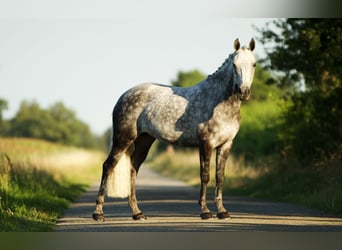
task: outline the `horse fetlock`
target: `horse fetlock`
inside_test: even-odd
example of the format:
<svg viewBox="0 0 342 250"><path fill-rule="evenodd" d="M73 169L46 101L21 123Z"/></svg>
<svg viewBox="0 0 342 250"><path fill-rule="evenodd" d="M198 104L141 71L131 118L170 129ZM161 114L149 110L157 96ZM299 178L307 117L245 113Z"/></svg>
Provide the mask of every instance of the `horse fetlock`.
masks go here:
<svg viewBox="0 0 342 250"><path fill-rule="evenodd" d="M206 200L204 200L200 199L198 202L198 203L201 207L202 212L210 212L210 210L208 209Z"/></svg>
<svg viewBox="0 0 342 250"><path fill-rule="evenodd" d="M218 210L218 212L226 212L226 209L224 207L222 198L216 198L215 201L216 206Z"/></svg>

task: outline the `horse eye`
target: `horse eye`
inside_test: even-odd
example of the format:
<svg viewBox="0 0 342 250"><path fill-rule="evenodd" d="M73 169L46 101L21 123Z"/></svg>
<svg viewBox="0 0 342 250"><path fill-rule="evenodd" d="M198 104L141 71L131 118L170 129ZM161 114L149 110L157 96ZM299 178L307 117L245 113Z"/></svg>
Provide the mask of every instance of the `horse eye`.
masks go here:
<svg viewBox="0 0 342 250"><path fill-rule="evenodd" d="M253 67L256 67L256 63L255 64L254 62Z"/></svg>

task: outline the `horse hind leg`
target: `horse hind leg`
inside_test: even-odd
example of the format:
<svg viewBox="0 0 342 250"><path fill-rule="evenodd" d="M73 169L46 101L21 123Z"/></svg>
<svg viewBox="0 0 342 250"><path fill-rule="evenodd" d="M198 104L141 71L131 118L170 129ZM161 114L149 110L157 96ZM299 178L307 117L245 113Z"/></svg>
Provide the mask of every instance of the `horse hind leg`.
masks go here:
<svg viewBox="0 0 342 250"><path fill-rule="evenodd" d="M131 190L130 194L128 198L128 204L132 211L132 218L135 220L145 220L146 218L139 208L136 196L136 187L135 183L137 174L141 165L146 158L149 150L151 146L155 140L155 138L147 134L142 134L134 141L135 149L131 158L133 167L131 170L131 180L130 184L131 186Z"/></svg>
<svg viewBox="0 0 342 250"><path fill-rule="evenodd" d="M108 193L108 187L110 190L111 186L111 183L109 182L112 177L114 173L114 169L122 159L126 160L127 159L126 155L131 151L127 150L130 149L132 143L128 144L128 146L121 148L123 149L117 149L119 148L114 145L116 145L114 142L111 150L106 160L104 161L103 166L102 175L99 189L96 201L96 206L95 211L94 211L92 216L94 220L99 221L103 221L105 220L103 211L104 197L107 190Z"/></svg>

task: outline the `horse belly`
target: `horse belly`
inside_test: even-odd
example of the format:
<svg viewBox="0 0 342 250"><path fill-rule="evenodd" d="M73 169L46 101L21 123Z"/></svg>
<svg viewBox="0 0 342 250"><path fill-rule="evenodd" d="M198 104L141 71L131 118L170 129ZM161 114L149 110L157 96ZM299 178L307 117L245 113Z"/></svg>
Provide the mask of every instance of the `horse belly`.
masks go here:
<svg viewBox="0 0 342 250"><path fill-rule="evenodd" d="M193 129L193 131L185 130L177 130L174 125L173 123L159 123L151 126L146 132L160 140L172 144L183 146L194 146L198 145L198 142L196 134L196 128Z"/></svg>
<svg viewBox="0 0 342 250"><path fill-rule="evenodd" d="M139 118L138 122L140 131L148 133L158 139L174 144L186 144L193 143L196 138L196 125L185 111L189 101L180 96L174 95L167 95L163 96L159 95L159 99L157 100L152 99L145 108L143 114Z"/></svg>

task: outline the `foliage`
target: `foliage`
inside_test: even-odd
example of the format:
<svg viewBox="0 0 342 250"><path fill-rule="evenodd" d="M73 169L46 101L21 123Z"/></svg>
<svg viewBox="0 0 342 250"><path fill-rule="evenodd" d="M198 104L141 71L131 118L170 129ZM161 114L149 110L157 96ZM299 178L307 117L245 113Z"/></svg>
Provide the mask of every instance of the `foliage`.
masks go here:
<svg viewBox="0 0 342 250"><path fill-rule="evenodd" d="M342 71L342 19L284 19L273 22L274 27L280 30L279 34L269 25L265 28L260 30L261 36L260 41L265 44L274 43L273 48L268 50L267 55L268 68L278 72L278 85L285 89L290 89L286 100L290 102L284 110L284 124L280 137L282 138L284 154L293 156L303 161L306 165L323 158L327 159L334 154L341 144L342 130L342 87L341 83Z"/></svg>
<svg viewBox="0 0 342 250"><path fill-rule="evenodd" d="M73 200L81 194L89 184L94 181L94 176L99 177L98 169L94 175L95 170L94 166L98 164L104 156L100 153L93 151L82 150L34 139L24 139L0 138L0 231L49 231L53 229L57 219Z"/></svg>
<svg viewBox="0 0 342 250"><path fill-rule="evenodd" d="M272 80L272 76L269 72L258 66L257 66L251 90L251 99L241 104L241 122L240 129L234 141L232 152L239 155L243 155L247 161L254 161L274 153L279 141L278 134L281 121L281 90L276 86L267 84Z"/></svg>
<svg viewBox="0 0 342 250"><path fill-rule="evenodd" d="M305 87L310 89L313 88L318 88L323 91L327 91L335 89L342 73L341 65L342 61L341 55L342 51L342 19L282 19L273 22L276 28L280 30L280 34L276 32L268 25L266 28L259 30L262 36L260 41L265 44L271 43L276 45L268 51L267 55L268 65L271 69L284 72L284 76L279 83L282 85L287 84L296 84L303 77L305 81Z"/></svg>
<svg viewBox="0 0 342 250"><path fill-rule="evenodd" d="M278 201L294 203L303 205L321 210L338 216L342 216L342 185L340 178L342 171L340 167L342 162L342 157L335 159L329 161L329 168L323 167L317 167L313 169L307 168L299 168L296 162L282 162L287 166L282 166L278 163L285 160L277 158L268 163L272 166L269 171L258 176L257 178L243 177L238 176L227 180L224 185L226 194L239 195L245 195L253 197L265 198ZM298 167L291 167L290 163L295 165ZM324 162L325 167L328 164Z"/></svg>
<svg viewBox="0 0 342 250"><path fill-rule="evenodd" d="M23 101L19 109L14 118L10 119L8 122L7 130L3 131L3 135L11 137L22 137L44 139L53 142L58 142L63 144L89 148L98 146L95 136L91 132L89 126L76 117L75 112L67 108L62 102L58 102L46 109L41 108L38 103L34 102Z"/></svg>

